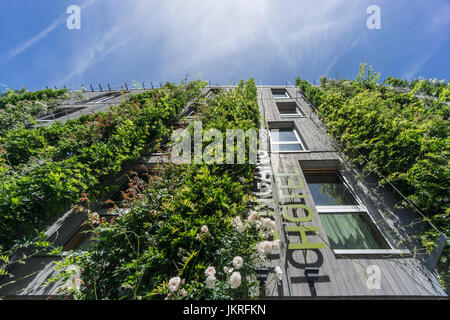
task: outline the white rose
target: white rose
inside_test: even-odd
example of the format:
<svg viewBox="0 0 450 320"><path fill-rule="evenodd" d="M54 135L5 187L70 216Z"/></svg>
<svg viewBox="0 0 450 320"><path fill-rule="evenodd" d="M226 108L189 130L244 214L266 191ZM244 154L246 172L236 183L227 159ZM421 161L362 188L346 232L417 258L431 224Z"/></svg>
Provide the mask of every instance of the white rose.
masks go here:
<svg viewBox="0 0 450 320"><path fill-rule="evenodd" d="M265 252L266 253L270 253L272 251L273 247L273 243L269 241L264 241L263 247Z"/></svg>
<svg viewBox="0 0 450 320"><path fill-rule="evenodd" d="M208 276L206 280L207 288L212 289L214 289L215 288L215 284L216 278L213 276Z"/></svg>
<svg viewBox="0 0 450 320"><path fill-rule="evenodd" d="M278 239L276 240L275 240L272 242L273 250L279 250L280 248L280 240Z"/></svg>
<svg viewBox="0 0 450 320"><path fill-rule="evenodd" d="M173 293L178 290L181 283L181 279L179 277L175 277L171 279L170 278L168 285L168 287L170 292Z"/></svg>
<svg viewBox="0 0 450 320"><path fill-rule="evenodd" d="M225 266L224 269L223 269L226 274L230 274L232 273L234 269L230 267Z"/></svg>
<svg viewBox="0 0 450 320"><path fill-rule="evenodd" d="M274 230L276 227L276 223L272 220L269 218L264 218L262 219L261 219L263 227L270 231Z"/></svg>
<svg viewBox="0 0 450 320"><path fill-rule="evenodd" d="M237 225L236 228L239 233L243 233L246 229L246 227L241 223Z"/></svg>
<svg viewBox="0 0 450 320"><path fill-rule="evenodd" d="M242 257L238 256L237 256L235 257L234 257L233 261L233 265L234 265L236 269L240 269L243 265L243 261Z"/></svg>
<svg viewBox="0 0 450 320"><path fill-rule="evenodd" d="M242 224L241 218L238 215L236 218L232 220L231 225L232 223L232 226L237 228L238 225Z"/></svg>
<svg viewBox="0 0 450 320"><path fill-rule="evenodd" d="M278 266L276 266L275 269L275 275L278 280L281 281L283 276L283 272L281 268Z"/></svg>
<svg viewBox="0 0 450 320"><path fill-rule="evenodd" d="M208 227L205 225L204 224L201 228L201 232L206 233L210 232L209 231Z"/></svg>
<svg viewBox="0 0 450 320"><path fill-rule="evenodd" d="M233 289L235 289L239 287L241 283L241 276L240 272L234 272L231 276L229 280L229 283Z"/></svg>
<svg viewBox="0 0 450 320"><path fill-rule="evenodd" d="M248 221L251 223L253 223L257 221L257 219L258 221L260 217L259 214L255 211L253 211L248 218Z"/></svg>
<svg viewBox="0 0 450 320"><path fill-rule="evenodd" d="M215 276L216 272L215 268L211 266L209 267L205 270L205 274L207 277L214 276Z"/></svg>
<svg viewBox="0 0 450 320"><path fill-rule="evenodd" d="M264 241L257 244L257 249L260 254L267 254L271 252L273 248L273 243L269 241Z"/></svg>

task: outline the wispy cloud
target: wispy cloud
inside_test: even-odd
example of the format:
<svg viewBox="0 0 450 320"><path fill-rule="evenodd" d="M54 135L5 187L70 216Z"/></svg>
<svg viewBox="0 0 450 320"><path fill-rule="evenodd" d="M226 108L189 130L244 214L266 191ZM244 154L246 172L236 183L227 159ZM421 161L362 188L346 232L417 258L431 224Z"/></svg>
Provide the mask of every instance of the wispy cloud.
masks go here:
<svg viewBox="0 0 450 320"><path fill-rule="evenodd" d="M20 43L14 47L4 54L1 58L2 63L6 63L10 61L20 54L36 44L43 39L49 34L66 21L67 16L68 15L64 14L60 16L48 26L44 29L34 36ZM89 0L80 7L84 8L92 4L96 0Z"/></svg>
<svg viewBox="0 0 450 320"><path fill-rule="evenodd" d="M13 48L3 55L1 59L2 63L6 63L13 59L18 55L37 43L44 38L50 33L54 30L65 21L65 16L61 16L47 27L36 35L24 41Z"/></svg>
<svg viewBox="0 0 450 320"><path fill-rule="evenodd" d="M407 67L407 70L403 72L402 77L407 79L411 79L422 75L418 74L422 71L424 65L429 61L432 56L438 52L440 48L448 39L448 32L446 32L450 27L450 21L448 18L450 14L450 4L447 2L433 18L428 25L428 26L423 29L422 33L417 35L417 38L427 44L427 49L426 53L416 60L411 65Z"/></svg>
<svg viewBox="0 0 450 320"><path fill-rule="evenodd" d="M115 68L119 68L121 63L129 60L130 53L141 58L146 53L146 60L154 62L138 65L142 60L126 65L126 69L135 68L137 75L144 68L153 68L148 73L173 79L180 78L187 73L194 76L201 72L210 79L234 79L255 70L256 64L260 63L260 71L276 67L272 64L276 59L281 67L277 71L289 70L294 71L306 67L323 67L323 61L327 62L336 59L336 54L351 46L355 39L342 40L351 34L355 24L366 14L363 5L348 7L348 0L333 0L328 2L286 0L281 2L273 0L251 0L243 1L235 0L219 1L183 0L160 1L134 0L130 5L117 7L118 1L102 2L109 21L116 21L114 25L102 26L116 31L97 33L108 39L99 44L93 40L77 53L70 63L72 70L61 81L65 82L88 73L106 54L107 48L115 46ZM261 72L255 71L254 76L260 76ZM135 48L136 52L130 52L129 47Z"/></svg>
<svg viewBox="0 0 450 320"><path fill-rule="evenodd" d="M92 46L89 46L83 49L81 54L77 56L77 61L71 64L73 69L63 78L57 81L57 84L62 85L73 79L74 77L82 75L87 70L100 61L115 49L122 47L128 43L133 38L133 34L129 34L125 37L120 37L121 33L121 28L118 26L107 32L101 36L99 41L94 41Z"/></svg>
<svg viewBox="0 0 450 320"><path fill-rule="evenodd" d="M106 81L113 85L134 79L141 81L178 81L188 74L191 79L199 75L215 83L244 79L251 76L266 83L283 83L298 76L311 81L323 74L353 77L361 61L366 61L375 67L396 74L414 75L441 57L442 46L447 40L449 6L447 0L437 0L437 8L430 8L424 11L419 1L399 0L394 3L378 1L382 7L383 30L368 31L366 27L367 8L375 0L329 0L325 1L309 0L216 0L212 1L196 0L135 0L131 1L113 0L88 0L84 6L94 3L89 9L82 12L83 23L81 32L66 33L64 39L58 38L57 45L45 40L46 50L36 50L35 60L47 61L50 57L44 55L54 46L59 49L51 52L52 59L57 59L58 64L44 64L45 72L39 73L39 65L35 69L36 75L30 75L30 81L40 84L63 85L76 88L82 83ZM11 61L25 51L41 42L64 22L65 14L34 36L11 49L4 56L4 61ZM395 14L410 6L414 9L400 19L394 18ZM407 25L417 20L419 14L421 19L417 23L417 31L410 31ZM18 85L22 85L22 77L11 77ZM3 63L4 74L11 71Z"/></svg>

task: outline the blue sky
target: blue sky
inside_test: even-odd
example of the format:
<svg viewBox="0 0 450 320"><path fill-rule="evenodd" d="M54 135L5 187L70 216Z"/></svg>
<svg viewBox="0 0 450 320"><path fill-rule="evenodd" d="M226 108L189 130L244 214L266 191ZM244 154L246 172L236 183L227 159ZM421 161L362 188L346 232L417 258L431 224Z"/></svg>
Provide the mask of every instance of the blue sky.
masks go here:
<svg viewBox="0 0 450 320"><path fill-rule="evenodd" d="M427 78L450 79L450 0L421 1L415 0L325 0L163 0L15 0L2 2L0 13L0 84L11 89L26 87L34 90L49 86L80 88L81 84L120 86L121 83L179 81L187 75L189 79L199 78L222 84L252 77L264 84L285 84L287 79L292 83L297 76L312 81L324 74L333 78L355 78L360 62L365 61L386 77L416 78L420 76ZM74 4L81 7L81 30L68 30L66 26L67 7ZM366 27L367 9L371 5L378 5L381 10L381 30L370 30Z"/></svg>

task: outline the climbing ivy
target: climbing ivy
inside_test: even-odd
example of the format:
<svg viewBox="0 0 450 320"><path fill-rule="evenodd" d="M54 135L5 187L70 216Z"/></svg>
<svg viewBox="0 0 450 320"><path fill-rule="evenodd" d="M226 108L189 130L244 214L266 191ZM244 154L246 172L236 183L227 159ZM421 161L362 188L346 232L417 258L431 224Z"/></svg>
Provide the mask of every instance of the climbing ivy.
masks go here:
<svg viewBox="0 0 450 320"><path fill-rule="evenodd" d="M64 271L68 265L76 265L76 275L65 273L66 285L63 291L79 299L245 299L258 295L258 285L255 269L260 260L257 250L257 242L268 238L269 234L263 236L262 223L254 212L255 224L248 223L247 218L255 204L249 188L254 184L255 165L245 164L194 164L178 165L170 164L158 165L148 173L148 179L139 179L135 175L130 181L128 190L123 197L128 213L121 215L111 223L104 222L94 230L93 242L86 253L74 253L59 266ZM197 120L202 120L204 133L208 128L214 128L225 133L226 129L259 129L260 121L255 82L251 78L247 83L241 82L237 88L219 93L197 103ZM178 125L189 130L190 125L182 120Z"/></svg>
<svg viewBox="0 0 450 320"><path fill-rule="evenodd" d="M449 121L450 109L448 101L450 87L449 83L440 83L436 100L420 97L430 84L426 81L416 81L409 92L399 92L379 82L380 75L363 63L356 81L321 79L321 87L314 87L306 81L297 78L297 84L300 89L319 111L331 134L339 143L345 153L366 171L380 173L380 184L386 183L388 179L408 199L399 203L408 207L408 201L427 215L426 219L435 225L448 236L450 232L450 125ZM434 246L436 238L440 235L433 229L425 230L422 236L423 243L429 252ZM442 266L448 277L448 266L449 246L447 246L442 259ZM390 84L398 84L391 77L385 81Z"/></svg>
<svg viewBox="0 0 450 320"><path fill-rule="evenodd" d="M145 151L145 147L155 150L159 146L149 143L167 135L171 126L189 100L199 94L202 84L198 82L178 85L168 84L162 88L134 96L124 103L105 112L81 116L80 118L35 129L26 129L22 126L8 130L4 136L0 138L0 224L2 228L0 235L0 245L7 249L24 236L33 235L35 229L41 228L43 223L59 216L68 205L75 203L82 193L98 194L109 187L102 184L107 178L116 174L129 162L135 160ZM16 102L23 98L38 99L51 92L46 90L41 93L10 93L3 98L9 102Z"/></svg>

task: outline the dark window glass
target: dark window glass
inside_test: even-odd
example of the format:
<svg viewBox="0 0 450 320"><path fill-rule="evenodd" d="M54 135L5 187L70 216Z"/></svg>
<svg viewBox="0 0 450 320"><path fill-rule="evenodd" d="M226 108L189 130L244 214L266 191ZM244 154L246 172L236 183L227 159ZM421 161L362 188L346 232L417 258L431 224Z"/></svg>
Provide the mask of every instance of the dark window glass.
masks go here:
<svg viewBox="0 0 450 320"><path fill-rule="evenodd" d="M278 102L277 105L280 115L302 115L300 108L297 103L293 102Z"/></svg>
<svg viewBox="0 0 450 320"><path fill-rule="evenodd" d="M41 120L48 120L57 119L76 112L82 110L86 108L84 107L74 107L70 108L61 108L57 110L51 115L41 118Z"/></svg>
<svg viewBox="0 0 450 320"><path fill-rule="evenodd" d="M305 177L311 194L316 206L334 206L353 205L357 205L358 203L351 193L344 184L336 171L326 171L322 172L305 172Z"/></svg>
<svg viewBox="0 0 450 320"><path fill-rule="evenodd" d="M286 90L284 89L272 89L272 94L274 98L289 98L289 96Z"/></svg>
<svg viewBox="0 0 450 320"><path fill-rule="evenodd" d="M63 251L69 251L77 249L80 250L86 249L91 241L92 235L90 232L92 228L88 225L84 225L63 247Z"/></svg>
<svg viewBox="0 0 450 320"><path fill-rule="evenodd" d="M294 108L290 108L292 109L280 109L279 112L281 115L285 115L300 114L298 109Z"/></svg>

